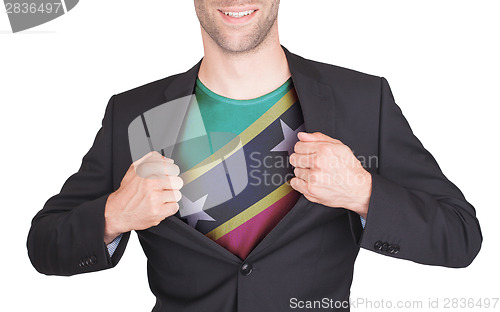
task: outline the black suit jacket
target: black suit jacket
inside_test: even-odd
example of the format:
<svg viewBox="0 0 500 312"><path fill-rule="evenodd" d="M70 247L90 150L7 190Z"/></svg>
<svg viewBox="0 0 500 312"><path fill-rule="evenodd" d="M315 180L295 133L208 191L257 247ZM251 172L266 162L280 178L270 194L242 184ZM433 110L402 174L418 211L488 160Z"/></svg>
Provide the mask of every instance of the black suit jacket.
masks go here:
<svg viewBox="0 0 500 312"><path fill-rule="evenodd" d="M354 263L360 247L393 257L425 264L452 267L464 267L470 264L480 249L482 236L474 208L465 199L460 190L444 176L435 160L414 135L395 102L386 79L305 59L284 48L303 114L307 133L317 131L340 140L350 147L371 174L373 183L366 226L363 230L358 215L343 208L333 208L309 202L302 196L291 210L259 244L244 261L174 216L168 217L157 226L137 233L148 260L148 274L151 290L158 299L153 311L289 311L291 298L302 300L348 300ZM126 128L137 116L165 102L192 94L201 61L188 71L113 96L108 103L103 120L92 147L84 157L80 169L65 182L60 193L50 198L33 220L27 243L30 260L39 272L50 275L71 275L112 268L118 263L124 252L130 233L125 233L114 255L110 258L103 240L104 210L108 195L117 189L132 160Z"/></svg>

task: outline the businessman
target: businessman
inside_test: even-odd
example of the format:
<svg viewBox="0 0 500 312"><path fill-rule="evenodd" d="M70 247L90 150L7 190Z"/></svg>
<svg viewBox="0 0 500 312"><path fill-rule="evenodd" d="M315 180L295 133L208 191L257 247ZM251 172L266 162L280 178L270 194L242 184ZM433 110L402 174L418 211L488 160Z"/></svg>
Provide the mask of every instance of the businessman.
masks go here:
<svg viewBox="0 0 500 312"><path fill-rule="evenodd" d="M347 311L354 263L360 247L388 256L424 264L459 268L468 266L479 252L482 240L481 230L472 205L467 202L459 189L444 176L435 160L414 135L394 100L388 82L383 78L305 59L292 53L280 44L277 21L279 0L260 1L194 0L201 29L205 56L187 72L165 78L113 96L107 105L101 127L79 170L66 181L60 193L50 198L33 220L27 242L29 257L37 271L50 275L71 275L112 268L120 261L132 230L136 231L148 261L148 276L151 289L157 299L153 311L287 311L295 309L297 302L322 303L309 309ZM167 144L164 137L175 138Z"/></svg>

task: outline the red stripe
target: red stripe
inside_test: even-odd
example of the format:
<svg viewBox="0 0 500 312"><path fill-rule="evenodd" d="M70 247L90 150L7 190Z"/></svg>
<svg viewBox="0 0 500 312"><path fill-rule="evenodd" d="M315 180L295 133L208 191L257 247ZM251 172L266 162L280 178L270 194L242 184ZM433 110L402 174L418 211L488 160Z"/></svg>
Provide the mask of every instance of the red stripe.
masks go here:
<svg viewBox="0 0 500 312"><path fill-rule="evenodd" d="M300 196L298 192L293 190L260 213L255 216L230 232L219 238L216 242L244 260L255 246L268 234L285 215L289 212Z"/></svg>

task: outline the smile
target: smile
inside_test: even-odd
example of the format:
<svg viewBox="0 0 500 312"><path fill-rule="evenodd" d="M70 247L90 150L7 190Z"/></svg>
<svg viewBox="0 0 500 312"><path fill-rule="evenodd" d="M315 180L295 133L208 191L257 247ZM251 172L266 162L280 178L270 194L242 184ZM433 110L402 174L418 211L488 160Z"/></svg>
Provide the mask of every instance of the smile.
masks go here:
<svg viewBox="0 0 500 312"><path fill-rule="evenodd" d="M249 11L235 12L228 12L220 11L223 13L228 16L235 18L240 18L251 14L257 10L247 10Z"/></svg>

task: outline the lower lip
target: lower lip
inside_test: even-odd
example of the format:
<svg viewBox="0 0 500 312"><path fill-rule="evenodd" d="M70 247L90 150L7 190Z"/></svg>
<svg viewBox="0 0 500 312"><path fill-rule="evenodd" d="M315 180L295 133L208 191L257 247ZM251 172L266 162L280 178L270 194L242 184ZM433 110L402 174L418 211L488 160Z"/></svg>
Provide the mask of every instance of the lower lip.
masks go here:
<svg viewBox="0 0 500 312"><path fill-rule="evenodd" d="M243 17L239 17L239 18L229 16L220 11L219 12L222 16L223 20L230 24L242 24L247 22L251 20L254 16L258 10L256 10L250 14Z"/></svg>

